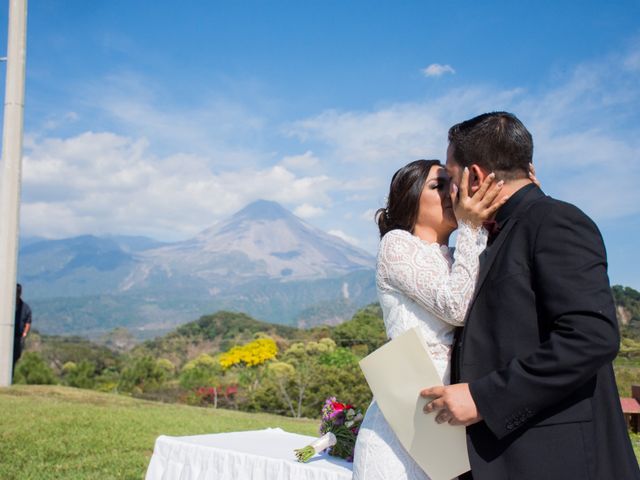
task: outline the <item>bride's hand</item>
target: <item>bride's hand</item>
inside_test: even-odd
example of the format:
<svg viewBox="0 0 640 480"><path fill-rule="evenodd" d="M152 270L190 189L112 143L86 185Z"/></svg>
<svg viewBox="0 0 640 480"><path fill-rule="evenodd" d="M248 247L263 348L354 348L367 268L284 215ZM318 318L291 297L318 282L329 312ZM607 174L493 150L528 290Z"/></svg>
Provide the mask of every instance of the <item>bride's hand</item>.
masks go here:
<svg viewBox="0 0 640 480"><path fill-rule="evenodd" d="M471 198L468 193L469 177L469 171L466 167L461 179L459 196L457 193L456 188L452 189L452 200L456 217L460 221L465 222L477 227L482 226L483 223L492 217L501 206L507 201L508 197L497 198L504 185L504 181L495 182L495 174L492 173L486 177L477 192Z"/></svg>

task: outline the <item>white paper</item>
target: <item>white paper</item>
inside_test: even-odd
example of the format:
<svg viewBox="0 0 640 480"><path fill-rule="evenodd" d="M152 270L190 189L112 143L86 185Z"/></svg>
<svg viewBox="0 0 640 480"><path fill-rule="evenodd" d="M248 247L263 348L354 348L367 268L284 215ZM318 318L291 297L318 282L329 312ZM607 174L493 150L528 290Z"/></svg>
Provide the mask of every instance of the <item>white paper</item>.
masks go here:
<svg viewBox="0 0 640 480"><path fill-rule="evenodd" d="M467 450L465 427L439 424L435 421L436 413L424 414L423 409L428 400L419 396L421 389L442 384L423 337L419 329L415 327L400 335L370 354L359 362L363 372L382 413L403 446L421 468L434 480L449 480L469 470L470 468Z"/></svg>

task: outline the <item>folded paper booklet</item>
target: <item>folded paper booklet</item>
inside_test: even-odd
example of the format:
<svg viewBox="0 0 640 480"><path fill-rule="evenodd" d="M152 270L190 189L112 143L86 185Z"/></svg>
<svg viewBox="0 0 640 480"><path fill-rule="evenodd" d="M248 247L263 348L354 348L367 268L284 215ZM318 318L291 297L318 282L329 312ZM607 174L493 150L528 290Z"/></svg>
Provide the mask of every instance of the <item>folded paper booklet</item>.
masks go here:
<svg viewBox="0 0 640 480"><path fill-rule="evenodd" d="M435 421L435 413L425 414L422 409L428 400L419 396L421 389L442 384L421 332L416 327L395 338L360 361L360 366L382 413L405 449L432 480L449 480L465 472L470 469L466 442L465 427L439 424Z"/></svg>

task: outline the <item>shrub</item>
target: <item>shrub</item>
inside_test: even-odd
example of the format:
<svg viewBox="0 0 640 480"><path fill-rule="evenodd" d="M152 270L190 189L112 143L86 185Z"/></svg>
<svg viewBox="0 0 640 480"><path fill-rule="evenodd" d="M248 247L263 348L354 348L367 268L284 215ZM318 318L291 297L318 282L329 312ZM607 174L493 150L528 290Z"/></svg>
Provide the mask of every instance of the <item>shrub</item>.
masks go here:
<svg viewBox="0 0 640 480"><path fill-rule="evenodd" d="M184 366L180 375L180 384L184 389L193 390L202 387L207 387L217 385L222 372L222 368L219 362L208 354L202 354L195 359L189 362Z"/></svg>
<svg viewBox="0 0 640 480"><path fill-rule="evenodd" d="M347 348L358 345L367 347L360 347L362 351L365 355L377 349L387 341L386 332L382 315L381 309L379 305L371 305L355 313L352 319L337 326L333 332L332 336L338 346Z"/></svg>
<svg viewBox="0 0 640 480"><path fill-rule="evenodd" d="M144 392L145 390L159 387L163 382L165 378L165 372L158 365L154 358L148 355L135 358L133 363L124 369L120 377L120 381L118 387L119 391L138 393Z"/></svg>
<svg viewBox="0 0 640 480"><path fill-rule="evenodd" d="M29 384L57 384L56 379L52 370L44 361L40 355L36 352L26 352L16 366L16 369L14 373L14 383Z"/></svg>
<svg viewBox="0 0 640 480"><path fill-rule="evenodd" d="M340 368L347 367L353 365L357 365L359 359L350 349L339 347L334 350L334 351L322 354L319 360L322 365L331 366Z"/></svg>
<svg viewBox="0 0 640 480"><path fill-rule="evenodd" d="M93 388L95 384L96 366L94 363L87 360L83 360L78 365L73 368L69 369L66 375L66 381L68 385L73 387L89 389Z"/></svg>

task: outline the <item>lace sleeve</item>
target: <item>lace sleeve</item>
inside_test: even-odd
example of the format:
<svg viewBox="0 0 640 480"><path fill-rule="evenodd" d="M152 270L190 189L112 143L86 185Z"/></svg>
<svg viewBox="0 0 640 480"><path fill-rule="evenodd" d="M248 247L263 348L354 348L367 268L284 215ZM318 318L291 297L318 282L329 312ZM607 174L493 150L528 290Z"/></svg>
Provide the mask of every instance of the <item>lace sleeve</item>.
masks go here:
<svg viewBox="0 0 640 480"><path fill-rule="evenodd" d="M479 255L486 246L487 234L483 228L475 228L460 222L453 265L451 269L435 248L427 248L407 232L399 230L390 231L382 239L378 256L377 275L377 282L382 289L391 287L400 291L442 320L450 324L458 326L463 324L468 306L473 294L479 269Z"/></svg>

